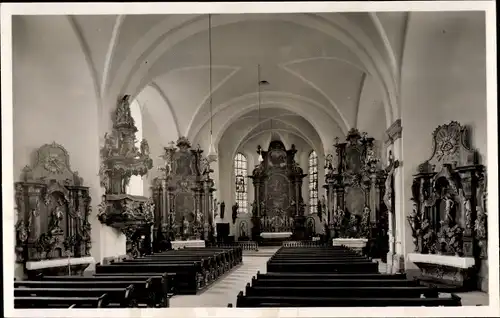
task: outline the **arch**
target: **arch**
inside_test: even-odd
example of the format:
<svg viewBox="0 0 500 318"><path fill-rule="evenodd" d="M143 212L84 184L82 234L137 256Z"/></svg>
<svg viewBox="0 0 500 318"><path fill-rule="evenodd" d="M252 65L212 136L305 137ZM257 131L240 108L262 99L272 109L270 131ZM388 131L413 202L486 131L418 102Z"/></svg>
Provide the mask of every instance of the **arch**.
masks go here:
<svg viewBox="0 0 500 318"><path fill-rule="evenodd" d="M139 103L135 98L130 104L131 114L137 128L136 137L136 146L140 148L140 143L143 137L143 131L142 127L143 125L141 108ZM126 194L136 195L140 195L140 196L144 195L144 179L140 176L132 176L130 179L129 184L126 189Z"/></svg>
<svg viewBox="0 0 500 318"><path fill-rule="evenodd" d="M309 193L309 213L317 213L318 201L318 188L319 184L318 179L318 157L316 151L312 150L308 158L308 171L309 185L308 189Z"/></svg>
<svg viewBox="0 0 500 318"><path fill-rule="evenodd" d="M359 58L369 73L377 79L384 94L384 103L387 107L387 125L391 124L394 116L398 114L397 103L397 91L394 84L394 80L391 76L392 72L381 55L370 42L367 36L360 37L361 31L357 29L343 17L337 15L335 21L318 14L299 14L292 17L285 15L270 14L263 16L224 16L215 23L214 27L236 23L249 20L272 19L290 22L325 34L338 40L351 49ZM197 15L172 23L171 19L158 24L141 43L146 50L138 48L139 43L133 48L134 54L130 54L128 59L122 63L121 72L117 77L116 85L110 91L110 98L123 91L128 91L134 96L136 91L140 91L140 86L149 70L157 59L178 43L206 29L206 17ZM364 41L357 41L353 33L359 37ZM142 63L143 60L147 60L152 63Z"/></svg>
<svg viewBox="0 0 500 318"><path fill-rule="evenodd" d="M239 151L234 157L233 163L234 167L235 189L235 197L239 207L238 209L238 213L248 213L248 188L247 190L248 183L247 179L248 171L248 162L246 156Z"/></svg>

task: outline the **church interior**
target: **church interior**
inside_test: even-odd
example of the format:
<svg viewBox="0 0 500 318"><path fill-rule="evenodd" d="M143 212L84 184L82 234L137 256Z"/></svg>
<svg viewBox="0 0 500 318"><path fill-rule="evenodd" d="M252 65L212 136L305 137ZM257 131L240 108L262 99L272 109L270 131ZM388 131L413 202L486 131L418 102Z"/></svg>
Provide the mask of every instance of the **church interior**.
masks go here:
<svg viewBox="0 0 500 318"><path fill-rule="evenodd" d="M367 12L260 14L19 15L12 17L14 189L15 227L14 308L118 308L215 307L252 308L275 307L325 307L488 306L486 43L484 11L443 11L439 12Z"/></svg>

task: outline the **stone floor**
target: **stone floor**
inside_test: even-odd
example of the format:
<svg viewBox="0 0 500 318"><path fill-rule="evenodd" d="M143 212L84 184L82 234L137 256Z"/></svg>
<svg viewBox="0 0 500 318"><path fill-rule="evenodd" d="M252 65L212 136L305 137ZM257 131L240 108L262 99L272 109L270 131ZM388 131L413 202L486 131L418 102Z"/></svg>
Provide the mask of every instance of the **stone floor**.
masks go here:
<svg viewBox="0 0 500 318"><path fill-rule="evenodd" d="M227 307L228 303L232 303L235 306L237 294L245 289L246 284L250 282L252 277L256 275L257 271L264 273L266 272L266 264L268 260L277 250L277 248L260 248L258 252L244 251L243 264L234 269L198 295L178 295L173 297L170 301L170 307ZM469 292L456 294L461 297L463 306L488 305L488 294L481 292ZM379 261L379 271L385 273L386 264Z"/></svg>

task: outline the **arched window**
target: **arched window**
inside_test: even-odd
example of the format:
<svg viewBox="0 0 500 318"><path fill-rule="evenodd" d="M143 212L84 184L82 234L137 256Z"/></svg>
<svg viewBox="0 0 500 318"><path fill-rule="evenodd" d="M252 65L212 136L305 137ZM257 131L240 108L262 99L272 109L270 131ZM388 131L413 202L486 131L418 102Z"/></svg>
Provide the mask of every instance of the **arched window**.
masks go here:
<svg viewBox="0 0 500 318"><path fill-rule="evenodd" d="M139 103L135 100L130 103L131 115L137 128L136 137L136 145L139 149L143 136L142 121L142 116L140 107ZM141 176L131 176L128 187L126 189L126 193L132 195L137 195L141 196L144 195L144 184L143 180Z"/></svg>
<svg viewBox="0 0 500 318"><path fill-rule="evenodd" d="M248 199L247 198L247 159L242 153L237 153L234 159L235 184L236 201L239 207L238 212L243 213L247 212Z"/></svg>
<svg viewBox="0 0 500 318"><path fill-rule="evenodd" d="M308 171L309 177L309 213L316 213L318 204L318 158L316 152L312 151L309 156L308 164L309 172Z"/></svg>

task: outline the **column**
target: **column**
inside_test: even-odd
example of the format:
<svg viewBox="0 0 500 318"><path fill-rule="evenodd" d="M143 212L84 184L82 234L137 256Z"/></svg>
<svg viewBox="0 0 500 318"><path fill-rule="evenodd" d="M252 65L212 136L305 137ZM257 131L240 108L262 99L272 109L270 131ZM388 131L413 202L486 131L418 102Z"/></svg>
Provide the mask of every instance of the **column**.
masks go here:
<svg viewBox="0 0 500 318"><path fill-rule="evenodd" d="M392 207L389 213L389 228L391 233L389 235L389 241L388 270L392 273L400 272L404 270L404 262L405 248L404 250L406 218L404 211L403 191L404 187L402 169L395 169L393 176L392 186L393 192L392 203ZM400 160L402 155L402 132L401 119L398 119L386 130L387 138L385 142L387 148L387 152L392 151L395 160Z"/></svg>

